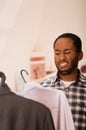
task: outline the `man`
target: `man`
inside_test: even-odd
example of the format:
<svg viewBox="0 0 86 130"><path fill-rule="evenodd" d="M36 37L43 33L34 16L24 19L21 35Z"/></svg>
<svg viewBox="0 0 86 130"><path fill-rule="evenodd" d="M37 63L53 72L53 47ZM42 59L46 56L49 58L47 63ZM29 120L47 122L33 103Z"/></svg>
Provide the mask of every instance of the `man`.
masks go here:
<svg viewBox="0 0 86 130"><path fill-rule="evenodd" d="M55 64L57 68L57 74L46 79L42 82L41 83L42 86L47 87L47 86L50 87L62 90L66 94L71 110L74 122L75 128L77 130L86 130L86 78L85 76L81 74L80 70L78 69L78 65L79 61L83 58L82 45L81 39L76 35L71 33L65 33L61 35L55 40L53 47L54 49L54 56Z"/></svg>
<svg viewBox="0 0 86 130"><path fill-rule="evenodd" d="M19 96L14 93L10 91L9 87L5 83L5 78L6 80L4 73L2 72L0 72L0 76L1 80L0 85L0 130L55 130L51 114L49 109L40 103L34 101L29 99L25 99L24 97Z"/></svg>

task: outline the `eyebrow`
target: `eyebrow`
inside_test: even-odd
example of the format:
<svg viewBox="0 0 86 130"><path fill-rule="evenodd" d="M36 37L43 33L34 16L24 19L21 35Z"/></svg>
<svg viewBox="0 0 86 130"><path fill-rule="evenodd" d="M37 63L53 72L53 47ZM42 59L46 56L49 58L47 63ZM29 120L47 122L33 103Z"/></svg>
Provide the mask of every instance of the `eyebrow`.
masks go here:
<svg viewBox="0 0 86 130"><path fill-rule="evenodd" d="M71 51L73 49L66 49L62 51L66 51L70 50ZM54 50L56 51L60 51L62 50L56 49Z"/></svg>

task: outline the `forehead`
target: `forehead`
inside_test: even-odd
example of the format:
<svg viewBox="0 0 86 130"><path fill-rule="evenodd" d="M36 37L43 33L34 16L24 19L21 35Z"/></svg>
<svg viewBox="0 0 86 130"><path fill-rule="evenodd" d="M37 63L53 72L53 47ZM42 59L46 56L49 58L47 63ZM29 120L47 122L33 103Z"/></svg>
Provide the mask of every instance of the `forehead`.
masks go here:
<svg viewBox="0 0 86 130"><path fill-rule="evenodd" d="M68 49L72 48L70 49L75 48L73 41L71 38L60 38L56 41L55 46L55 50L56 48L60 49L65 48L63 49Z"/></svg>

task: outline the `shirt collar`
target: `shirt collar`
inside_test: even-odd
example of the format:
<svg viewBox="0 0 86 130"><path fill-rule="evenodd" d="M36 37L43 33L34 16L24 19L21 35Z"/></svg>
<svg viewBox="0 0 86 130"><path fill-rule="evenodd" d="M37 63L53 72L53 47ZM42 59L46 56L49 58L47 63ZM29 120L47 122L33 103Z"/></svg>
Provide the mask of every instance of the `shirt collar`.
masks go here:
<svg viewBox="0 0 86 130"><path fill-rule="evenodd" d="M60 79L58 71L57 72L54 78L54 84L56 82L60 82ZM81 80L83 76L78 68L78 76L76 82L82 81Z"/></svg>

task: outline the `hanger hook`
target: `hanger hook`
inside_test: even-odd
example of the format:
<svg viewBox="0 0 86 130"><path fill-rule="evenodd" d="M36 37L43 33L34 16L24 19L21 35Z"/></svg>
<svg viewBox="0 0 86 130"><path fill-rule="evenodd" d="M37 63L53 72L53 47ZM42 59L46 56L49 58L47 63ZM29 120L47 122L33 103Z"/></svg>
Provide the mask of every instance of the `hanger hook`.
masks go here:
<svg viewBox="0 0 86 130"><path fill-rule="evenodd" d="M24 77L23 72L24 72L28 75L30 74L24 69L23 68L20 72L22 78L25 83L27 83Z"/></svg>
<svg viewBox="0 0 86 130"><path fill-rule="evenodd" d="M0 71L0 75L1 79L0 87L4 86L6 78L5 74L4 73Z"/></svg>

